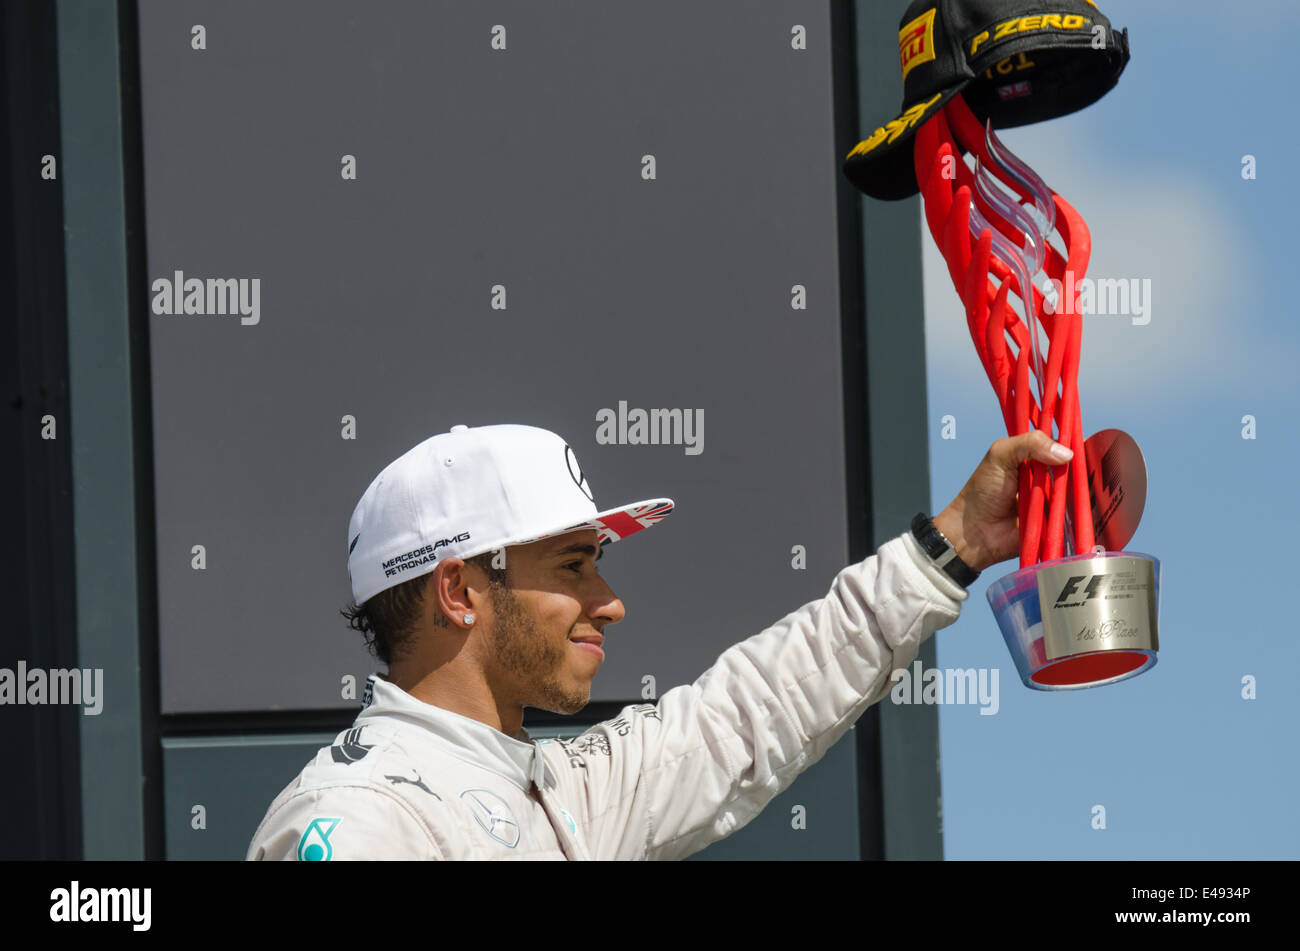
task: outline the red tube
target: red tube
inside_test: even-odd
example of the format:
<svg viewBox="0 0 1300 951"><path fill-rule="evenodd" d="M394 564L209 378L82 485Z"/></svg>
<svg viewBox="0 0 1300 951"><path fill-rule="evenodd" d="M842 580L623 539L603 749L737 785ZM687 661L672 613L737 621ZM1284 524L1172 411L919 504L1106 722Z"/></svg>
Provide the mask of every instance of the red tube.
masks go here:
<svg viewBox="0 0 1300 951"><path fill-rule="evenodd" d="M1012 378L1015 368L1008 356L1004 326L1010 309L1007 303L1007 297L1010 287L1010 281L1003 283L992 306L986 329L986 344L991 366L995 372L992 382L1000 404L1005 408L1009 406L1009 396ZM1015 435L1014 416L1008 426L1008 435Z"/></svg>
<svg viewBox="0 0 1300 951"><path fill-rule="evenodd" d="M987 330L990 316L990 303L984 291L984 286L987 282L988 261L991 251L992 235L982 236L975 247L962 296L966 309L968 329L987 377L999 393L999 402L1005 402L1005 394L999 386L1000 371L994 363Z"/></svg>
<svg viewBox="0 0 1300 951"><path fill-rule="evenodd" d="M1082 315L1078 314L1077 300L1070 300L1071 312L1076 316L1068 322L1074 329L1068 358L1065 381L1066 393L1073 393L1074 440L1068 444L1075 452L1071 463L1073 490L1073 504L1072 519L1075 536L1075 552L1080 553L1091 551L1096 543L1089 497L1081 413L1077 385L1081 349ZM1077 286L1086 273L1091 253L1091 236L1083 217L1063 198L1056 194L1055 199L1058 212L1058 226L1069 251L1066 278L1073 274L1073 285Z"/></svg>
<svg viewBox="0 0 1300 951"><path fill-rule="evenodd" d="M954 286L959 292L965 286L965 277L970 266L972 255L972 241L969 231L969 214L970 192L967 187L963 186L956 191L952 211L947 220L942 248Z"/></svg>

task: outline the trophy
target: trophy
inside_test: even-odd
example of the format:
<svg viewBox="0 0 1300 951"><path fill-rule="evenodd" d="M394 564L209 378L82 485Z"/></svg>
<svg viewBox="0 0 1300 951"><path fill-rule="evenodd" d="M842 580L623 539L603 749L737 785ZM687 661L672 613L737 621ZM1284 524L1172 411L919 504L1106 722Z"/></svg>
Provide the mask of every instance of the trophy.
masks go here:
<svg viewBox="0 0 1300 951"><path fill-rule="evenodd" d="M1020 467L1018 499L1020 569L990 585L987 597L1024 685L1039 690L1079 689L1118 682L1149 670L1157 660L1160 562L1151 555L1126 550L1146 504L1146 468L1136 442L1124 432L1110 428L1084 440L1078 388L1082 321L1079 299L1091 253L1091 235L1081 215L1000 141L994 129L1043 121L1087 106L1112 89L1129 58L1126 31L1120 35L1088 0L1058 0L1053 14L1026 0L933 0L911 4L900 25L900 57L905 89L903 113L852 150L844 170L856 186L873 197L893 200L921 191L927 228L941 252L964 309L974 349L996 395L1007 432L1013 436L1037 428L1075 452L1069 463L1055 467L1029 460Z"/></svg>

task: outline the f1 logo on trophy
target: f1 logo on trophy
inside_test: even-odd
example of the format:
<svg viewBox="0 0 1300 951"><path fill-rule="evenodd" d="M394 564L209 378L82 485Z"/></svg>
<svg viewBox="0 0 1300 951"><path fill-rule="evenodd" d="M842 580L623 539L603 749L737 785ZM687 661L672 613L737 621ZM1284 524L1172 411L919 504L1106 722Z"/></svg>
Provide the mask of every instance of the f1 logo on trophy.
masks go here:
<svg viewBox="0 0 1300 951"><path fill-rule="evenodd" d="M1133 537L1145 504L1147 476L1143 456L1131 436L1111 428L1084 439L1078 385L1083 312L1078 299L1091 254L1091 235L1081 215L1000 141L995 131L1063 117L1096 102L1115 86L1130 57L1127 30L1117 33L1091 0L919 0L910 4L900 21L899 50L905 93L900 113L857 145L846 158L843 172L858 189L877 200L898 200L922 193L927 227L946 262L980 362L995 392L1009 436L1037 428L1075 452L1068 465L1022 464L1019 476L1020 569L988 587L990 604L1025 686L1041 690L1077 689L1114 683L1152 669L1157 659L1160 562L1152 556L1123 550Z"/></svg>

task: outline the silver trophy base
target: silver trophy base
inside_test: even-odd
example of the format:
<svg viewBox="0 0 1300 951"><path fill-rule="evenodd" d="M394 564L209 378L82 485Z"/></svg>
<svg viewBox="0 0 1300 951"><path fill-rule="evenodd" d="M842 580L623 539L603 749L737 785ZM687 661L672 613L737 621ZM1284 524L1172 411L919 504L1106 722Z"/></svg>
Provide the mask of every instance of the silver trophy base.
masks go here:
<svg viewBox="0 0 1300 951"><path fill-rule="evenodd" d="M1151 669L1157 662L1160 562L1152 556L1133 552L1105 552L1076 555L1034 565L1002 578L989 587L987 596L1024 685L1037 690L1071 690L1100 686L1125 680Z"/></svg>

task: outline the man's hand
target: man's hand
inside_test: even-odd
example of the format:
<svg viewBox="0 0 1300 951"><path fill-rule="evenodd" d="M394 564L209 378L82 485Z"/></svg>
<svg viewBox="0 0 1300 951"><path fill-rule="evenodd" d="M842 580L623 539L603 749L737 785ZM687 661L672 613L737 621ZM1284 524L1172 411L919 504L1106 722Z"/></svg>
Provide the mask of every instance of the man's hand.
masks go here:
<svg viewBox="0 0 1300 951"><path fill-rule="evenodd" d="M959 557L977 572L1019 554L1019 533L1016 502L1019 480L1018 473L1020 462L1031 459L1053 466L1064 464L1072 458L1072 452L1040 431L1034 429L1030 433L996 440L960 493L934 521L935 526L954 546Z"/></svg>

